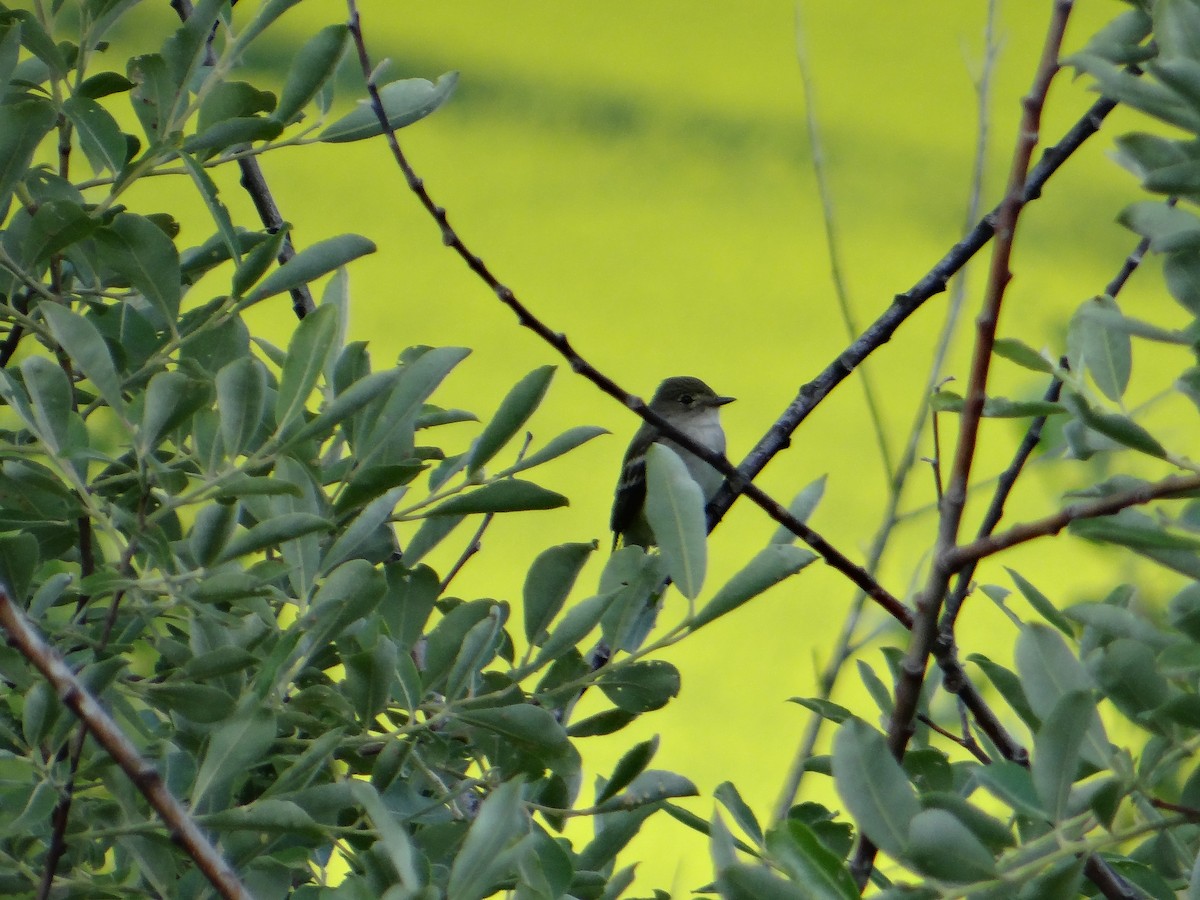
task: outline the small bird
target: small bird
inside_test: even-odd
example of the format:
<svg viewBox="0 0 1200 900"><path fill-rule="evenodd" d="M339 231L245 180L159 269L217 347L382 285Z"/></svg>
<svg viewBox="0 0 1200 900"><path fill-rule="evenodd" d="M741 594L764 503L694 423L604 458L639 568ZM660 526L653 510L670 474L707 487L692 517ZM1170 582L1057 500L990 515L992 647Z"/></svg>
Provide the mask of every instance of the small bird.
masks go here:
<svg viewBox="0 0 1200 900"><path fill-rule="evenodd" d="M626 451L612 509L610 524L614 533L613 549L620 543L648 548L656 544L644 512L646 489L645 456L650 444L657 442L677 452L707 501L716 493L724 479L717 470L660 433L650 422L643 422ZM719 417L719 408L733 401L733 397L719 396L699 378L681 376L668 378L660 384L649 404L649 408L700 445L723 455L727 441Z"/></svg>

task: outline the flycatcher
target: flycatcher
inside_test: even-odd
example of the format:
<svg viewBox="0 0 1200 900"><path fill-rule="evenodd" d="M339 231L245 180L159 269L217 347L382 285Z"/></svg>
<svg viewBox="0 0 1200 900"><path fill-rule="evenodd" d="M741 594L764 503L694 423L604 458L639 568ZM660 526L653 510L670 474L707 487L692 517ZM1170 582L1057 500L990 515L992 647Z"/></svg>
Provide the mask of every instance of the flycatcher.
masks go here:
<svg viewBox="0 0 1200 900"><path fill-rule="evenodd" d="M613 549L622 541L625 546L636 545L645 548L654 546L655 540L644 513L646 490L645 453L652 443L660 443L678 454L707 501L716 493L724 479L716 469L662 434L648 422L643 422L625 453L620 479L616 489L610 524L614 534ZM649 404L649 408L700 445L723 455L727 441L719 417L719 408L736 398L718 395L700 379L683 376L667 378L660 384Z"/></svg>

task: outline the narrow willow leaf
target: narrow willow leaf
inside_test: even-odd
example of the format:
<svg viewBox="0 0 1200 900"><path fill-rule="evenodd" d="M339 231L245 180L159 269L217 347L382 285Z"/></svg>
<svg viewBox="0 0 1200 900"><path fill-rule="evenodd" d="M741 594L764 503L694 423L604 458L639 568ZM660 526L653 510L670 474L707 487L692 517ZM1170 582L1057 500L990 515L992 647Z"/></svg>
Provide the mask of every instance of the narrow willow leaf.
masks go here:
<svg viewBox="0 0 1200 900"><path fill-rule="evenodd" d="M764 846L764 834L753 812L735 787L732 782L727 781L717 786L713 794L714 798L724 805L734 820L745 833L759 846Z"/></svg>
<svg viewBox="0 0 1200 900"><path fill-rule="evenodd" d="M237 38L232 48L226 52L233 58L239 58L249 44L253 41L277 19L294 6L298 4L301 0L267 0L258 6L255 17L245 24L237 34Z"/></svg>
<svg viewBox="0 0 1200 900"><path fill-rule="evenodd" d="M32 356L23 361L20 368L31 400L30 409L39 434L48 449L56 454L64 454L70 443L70 430L72 411L72 387L66 374L58 364L43 356Z"/></svg>
<svg viewBox="0 0 1200 900"><path fill-rule="evenodd" d="M576 426L557 436L540 449L528 455L500 474L507 475L535 467L570 451L600 435L611 433L606 429L595 426Z"/></svg>
<svg viewBox="0 0 1200 900"><path fill-rule="evenodd" d="M63 105L63 111L72 122L85 154L95 174L107 170L116 175L126 163L127 142L116 121L110 113L92 99L77 95L67 99Z"/></svg>
<svg viewBox="0 0 1200 900"><path fill-rule="evenodd" d="M633 663L609 670L601 678L598 683L602 691L617 707L626 712L638 714L661 708L680 692L681 678L678 669L670 663L660 660L652 660Z"/></svg>
<svg viewBox="0 0 1200 900"><path fill-rule="evenodd" d="M379 837L383 850L400 880L400 884L413 895L423 886L423 877L418 863L419 855L409 835L380 797L374 786L359 779L348 779L354 798L366 814Z"/></svg>
<svg viewBox="0 0 1200 900"><path fill-rule="evenodd" d="M351 261L376 250L375 244L366 238L355 234L343 234L320 241L302 250L262 280L256 289L246 296L239 306L244 309L276 294L291 290L332 272Z"/></svg>
<svg viewBox="0 0 1200 900"><path fill-rule="evenodd" d="M657 803L673 798L697 796L699 792L695 785L687 778L672 772L657 770L647 770L635 777L626 790L617 796L599 805L600 811L619 810L626 810Z"/></svg>
<svg viewBox="0 0 1200 900"><path fill-rule="evenodd" d="M336 308L321 307L303 318L292 336L281 374L275 408L276 428L281 431L302 412L334 346L338 325Z"/></svg>
<svg viewBox="0 0 1200 900"><path fill-rule="evenodd" d="M1168 452L1147 430L1125 415L1103 412L1093 409L1080 395L1071 392L1064 399L1064 404L1089 428L1125 446L1158 458L1165 458Z"/></svg>
<svg viewBox="0 0 1200 900"><path fill-rule="evenodd" d="M795 519L805 524L823 497L827 479L827 475L822 475L801 489L788 506L788 511ZM769 541L774 544L791 544L798 538L787 526L779 525Z"/></svg>
<svg viewBox="0 0 1200 900"><path fill-rule="evenodd" d="M394 388L400 374L399 370L392 369L381 372L372 373L357 381L322 407L319 413L294 432L284 446L286 447L299 441L321 436L343 422L378 397Z"/></svg>
<svg viewBox="0 0 1200 900"><path fill-rule="evenodd" d="M795 883L804 885L812 900L856 900L860 894L844 861L828 849L809 826L797 820L790 819L769 831L766 837L766 845L772 859L779 863Z"/></svg>
<svg viewBox="0 0 1200 900"><path fill-rule="evenodd" d="M1034 752L1031 767L1032 781L1040 803L1051 814L1054 821L1061 821L1065 815L1071 787L1078 775L1080 750L1084 739L1096 716L1095 704L1091 691L1071 691L1061 696L1034 737Z"/></svg>
<svg viewBox="0 0 1200 900"><path fill-rule="evenodd" d="M44 136L48 133L58 117L49 102L41 100L28 100L0 105L0 214L7 210L11 195L18 181L26 175L34 152Z"/></svg>
<svg viewBox="0 0 1200 900"><path fill-rule="evenodd" d="M1168 290L1174 299L1178 302L1194 316L1200 315L1200 252L1192 251L1173 252L1166 256L1163 265L1163 274Z"/></svg>
<svg viewBox="0 0 1200 900"><path fill-rule="evenodd" d="M1034 609L1053 626L1068 637L1074 638L1074 632L1070 623L1046 596L1031 583L1016 571L1006 567L1007 572L1022 594Z"/></svg>
<svg viewBox="0 0 1200 900"><path fill-rule="evenodd" d="M458 72L449 72L438 79L436 84L417 78L393 82L380 88L379 92L390 127L395 130L416 122L433 112L450 97L457 83ZM325 128L317 137L324 142L346 142L360 140L382 134L382 128L375 110L368 101L361 101L358 108Z"/></svg>
<svg viewBox="0 0 1200 900"><path fill-rule="evenodd" d="M341 527L333 543L323 554L321 564L321 573L328 572L348 559L357 551L359 547L381 529L394 509L397 502L407 489L401 485L386 492L372 501L347 525Z"/></svg>
<svg viewBox="0 0 1200 900"><path fill-rule="evenodd" d="M684 596L694 600L702 588L706 570L707 536L704 498L700 487L692 477L682 459L671 449L659 443L652 443L646 453L647 494L645 504L645 515L666 563L667 572Z"/></svg>
<svg viewBox="0 0 1200 900"><path fill-rule="evenodd" d="M1012 400L1002 397L986 397L981 415L986 418L1027 418L1060 414L1067 411L1062 405L1044 400L1030 400L1026 401ZM961 413L965 404L964 398L953 392L944 390L936 393L930 398L931 409L938 411Z"/></svg>
<svg viewBox="0 0 1200 900"><path fill-rule="evenodd" d="M650 739L637 744L624 754L614 768L612 775L597 794L596 803L600 804L620 793L638 775L643 772L656 753L659 745L659 739L657 734Z"/></svg>
<svg viewBox="0 0 1200 900"><path fill-rule="evenodd" d="M575 646L598 626L604 614L616 596L615 591L595 595L577 603L567 610L541 646L539 652L531 665L535 670L556 659L565 651Z"/></svg>
<svg viewBox="0 0 1200 900"><path fill-rule="evenodd" d="M782 543L773 543L761 551L739 572L730 579L697 614L690 624L694 630L739 607L769 588L802 570L818 557L813 552Z"/></svg>
<svg viewBox="0 0 1200 900"><path fill-rule="evenodd" d="M943 809L933 808L920 811L912 820L908 828L907 857L918 870L939 879L953 883L981 881L994 876L996 868L992 854L972 832L950 812Z"/></svg>
<svg viewBox="0 0 1200 900"><path fill-rule="evenodd" d="M253 439L263 425L263 419L266 409L266 394L267 374L264 365L252 356L243 356L227 364L217 373L215 381L219 420L226 451L231 458L251 450Z"/></svg>
<svg viewBox="0 0 1200 900"><path fill-rule="evenodd" d="M501 450L524 425L543 399L556 369L554 366L544 366L530 372L513 387L501 403L497 411L472 446L468 454L467 465L468 472L476 472Z"/></svg>
<svg viewBox="0 0 1200 900"><path fill-rule="evenodd" d="M312 99L326 82L333 77L349 41L349 28L343 24L334 24L322 29L295 53L277 106L272 116L284 125L289 124Z"/></svg>
<svg viewBox="0 0 1200 900"><path fill-rule="evenodd" d="M137 445L141 454L146 455L156 446L167 431L183 419L191 416L198 405L189 395L196 384L178 370L157 372L150 380L146 389L142 417L137 436Z"/></svg>
<svg viewBox="0 0 1200 900"><path fill-rule="evenodd" d="M515 746L542 758L551 758L559 756L568 750L569 744L566 731L550 711L523 703L503 707L460 710L455 713L455 717L471 725L497 734Z"/></svg>
<svg viewBox="0 0 1200 900"><path fill-rule="evenodd" d="M56 339L74 363L95 386L103 398L118 415L125 419L125 404L122 394L122 383L103 337L91 321L64 307L52 302L42 301L38 306Z"/></svg>
<svg viewBox="0 0 1200 900"><path fill-rule="evenodd" d="M328 530L333 526L328 520L312 513L297 512L281 515L257 524L233 538L227 545L218 558L219 563L235 559L273 547L289 540L294 540L305 535Z"/></svg>
<svg viewBox="0 0 1200 900"><path fill-rule="evenodd" d="M583 566L597 546L594 541L590 543L572 543L550 548L540 554L534 561L526 577L523 590L523 614L526 639L532 644L541 644L547 634L549 627L561 610Z"/></svg>
<svg viewBox="0 0 1200 900"><path fill-rule="evenodd" d="M833 775L838 794L861 829L881 850L895 857L902 857L907 844L909 824L921 811L913 787L889 750L883 735L859 719L850 719L840 726L834 738L833 759Z"/></svg>
<svg viewBox="0 0 1200 900"><path fill-rule="evenodd" d="M1095 687L1086 670L1058 633L1037 623L1031 623L1024 628L1018 638L1015 656L1024 691L1032 708L1043 723L1063 697L1072 692L1091 692ZM1091 721L1082 751L1083 758L1099 768L1107 768L1111 753L1103 725L1099 718L1095 717Z"/></svg>
<svg viewBox="0 0 1200 900"><path fill-rule="evenodd" d="M1120 310L1115 300L1107 295L1100 295L1081 305L1070 321L1067 338L1068 352L1074 371L1082 371L1085 367L1099 388L1110 400L1117 402L1122 397L1130 379L1132 362L1132 349L1129 334L1109 326L1105 319L1092 315L1092 309L1120 316Z"/></svg>
<svg viewBox="0 0 1200 900"><path fill-rule="evenodd" d="M274 717L267 709L244 705L234 717L218 728L210 736L190 796L190 804L194 810L207 795L244 777L251 766L261 762L267 750L275 739L276 726Z"/></svg>
<svg viewBox="0 0 1200 900"><path fill-rule="evenodd" d="M1150 250L1157 252L1171 252L1183 249L1195 250L1200 249L1200 218L1179 206L1172 206L1160 201L1142 201L1127 207L1118 217L1119 222L1140 235L1150 239Z"/></svg>
<svg viewBox="0 0 1200 900"><path fill-rule="evenodd" d="M182 280L179 254L173 242L153 220L131 213L120 213L110 226L95 231L95 240L103 252L103 261L123 276L159 313L172 327L178 316L182 294Z"/></svg>
<svg viewBox="0 0 1200 900"><path fill-rule="evenodd" d="M568 505L567 497L532 483L516 479L508 478L482 486L468 493L450 498L428 512L428 516L459 516L463 515L551 509Z"/></svg>
<svg viewBox="0 0 1200 900"><path fill-rule="evenodd" d="M453 369L470 353L469 349L458 347L429 348L414 360L405 364L399 371L399 380L375 417L374 423L365 436L356 436L355 451L360 465L385 445L396 430L404 428L412 429L427 399Z"/></svg>
<svg viewBox="0 0 1200 900"><path fill-rule="evenodd" d="M1002 338L994 341L993 353L1030 370L1050 374L1054 371L1055 367L1046 357L1018 339Z"/></svg>
<svg viewBox="0 0 1200 900"><path fill-rule="evenodd" d="M511 779L493 790L483 802L451 866L447 891L449 896L463 900L480 900L494 893L497 883L515 871L517 862L515 850L530 834L530 821L522 802L522 779Z"/></svg>

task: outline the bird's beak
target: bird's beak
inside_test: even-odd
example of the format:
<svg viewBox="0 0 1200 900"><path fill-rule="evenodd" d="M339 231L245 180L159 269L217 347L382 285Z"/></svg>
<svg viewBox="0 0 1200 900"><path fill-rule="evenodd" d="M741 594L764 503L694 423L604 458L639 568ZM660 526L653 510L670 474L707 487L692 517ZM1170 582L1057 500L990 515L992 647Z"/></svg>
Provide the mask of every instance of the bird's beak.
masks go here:
<svg viewBox="0 0 1200 900"><path fill-rule="evenodd" d="M737 398L725 396L719 396L710 401L713 406L718 407L726 405L734 401Z"/></svg>

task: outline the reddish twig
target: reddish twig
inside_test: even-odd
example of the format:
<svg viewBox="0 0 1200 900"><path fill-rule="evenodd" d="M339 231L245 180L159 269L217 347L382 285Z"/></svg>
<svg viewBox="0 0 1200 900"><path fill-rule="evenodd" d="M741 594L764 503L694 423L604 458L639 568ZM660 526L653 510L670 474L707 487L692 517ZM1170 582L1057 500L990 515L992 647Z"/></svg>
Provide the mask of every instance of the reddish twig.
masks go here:
<svg viewBox="0 0 1200 900"><path fill-rule="evenodd" d="M1031 92L1022 99L1023 113L1004 198L995 221L995 239L982 311L977 320L977 332L954 456L940 511L937 540L927 585L917 597L915 620L907 652L897 674L894 706L888 728L888 747L897 759L902 759L911 736L927 667L936 642L938 619L953 571L950 555L955 547L965 505L1000 310L1011 275L1010 262L1016 226L1023 206L1031 158L1038 139L1042 109L1053 77L1059 69L1059 51L1073 0L1056 0ZM867 884L878 848L864 838L860 842L850 868L861 890Z"/></svg>

